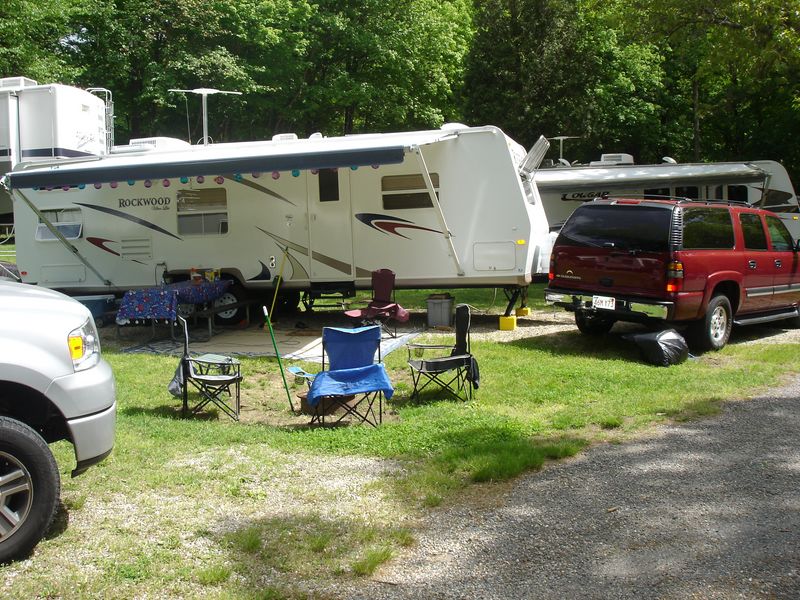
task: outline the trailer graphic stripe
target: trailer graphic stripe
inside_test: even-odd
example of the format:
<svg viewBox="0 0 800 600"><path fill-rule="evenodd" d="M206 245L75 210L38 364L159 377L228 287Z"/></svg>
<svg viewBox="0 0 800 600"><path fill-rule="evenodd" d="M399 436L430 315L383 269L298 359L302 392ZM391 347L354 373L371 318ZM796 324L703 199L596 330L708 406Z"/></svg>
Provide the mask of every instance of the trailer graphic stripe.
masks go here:
<svg viewBox="0 0 800 600"><path fill-rule="evenodd" d="M269 232L257 226L256 228L279 243L284 246L287 250L286 255L292 267L293 279L295 274L299 275L298 279L310 279L307 271L303 266L288 250L291 249L296 251L308 257L308 249L304 247Z"/></svg>
<svg viewBox="0 0 800 600"><path fill-rule="evenodd" d="M120 256L120 253L113 250L107 247L106 244L110 242L117 243L113 240L96 237L86 237L87 241L99 248L116 256Z"/></svg>
<svg viewBox="0 0 800 600"><path fill-rule="evenodd" d="M249 187L295 206L295 204L286 198L271 190L252 181L245 179L237 179L232 175L228 174L223 177L229 180L233 181Z"/></svg>
<svg viewBox="0 0 800 600"><path fill-rule="evenodd" d="M400 228L413 229L441 234L441 231L417 225L410 221L396 217L385 215L370 213L359 213L354 216L364 224L383 233L392 234L407 239L411 239L395 230Z"/></svg>
<svg viewBox="0 0 800 600"><path fill-rule="evenodd" d="M157 232L165 234L178 240L183 241L180 237L152 223L140 218L111 208L76 202L76 205L106 213L132 222Z"/></svg>
<svg viewBox="0 0 800 600"><path fill-rule="evenodd" d="M312 251L312 259L345 274L350 275L352 271L352 267L350 264L322 254L314 251Z"/></svg>

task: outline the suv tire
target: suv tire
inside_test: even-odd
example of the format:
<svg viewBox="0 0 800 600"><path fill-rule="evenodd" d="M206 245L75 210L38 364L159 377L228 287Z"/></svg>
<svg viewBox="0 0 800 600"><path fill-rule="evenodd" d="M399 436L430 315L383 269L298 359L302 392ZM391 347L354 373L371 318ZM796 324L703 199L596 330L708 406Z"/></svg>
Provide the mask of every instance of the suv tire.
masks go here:
<svg viewBox="0 0 800 600"><path fill-rule="evenodd" d="M56 462L47 444L38 433L26 425L10 418L0 416L0 563L26 556L44 535L54 516L60 492L60 478Z"/></svg>
<svg viewBox="0 0 800 600"><path fill-rule="evenodd" d="M614 324L615 320L606 316L591 314L581 311L575 311L575 319L576 325L582 334L596 336L605 335L610 331Z"/></svg>
<svg viewBox="0 0 800 600"><path fill-rule="evenodd" d="M728 341L732 327L732 311L729 299L724 295L715 295L709 302L704 318L692 323L689 328L689 339L696 351L717 351L723 348Z"/></svg>

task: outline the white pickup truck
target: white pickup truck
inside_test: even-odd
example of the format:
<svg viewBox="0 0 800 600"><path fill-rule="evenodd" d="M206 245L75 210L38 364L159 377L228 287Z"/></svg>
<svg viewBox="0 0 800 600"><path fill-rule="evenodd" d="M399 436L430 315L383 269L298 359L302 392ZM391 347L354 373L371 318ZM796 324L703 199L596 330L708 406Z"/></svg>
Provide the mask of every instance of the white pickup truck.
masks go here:
<svg viewBox="0 0 800 600"><path fill-rule="evenodd" d="M110 454L114 443L116 412L115 384L111 368L102 357L96 327L90 311L77 301L57 292L25 284L0 281L0 563L27 555L43 536L52 520L59 500L60 480L58 467L47 443L68 439L74 446L76 461L72 476L77 476Z"/></svg>

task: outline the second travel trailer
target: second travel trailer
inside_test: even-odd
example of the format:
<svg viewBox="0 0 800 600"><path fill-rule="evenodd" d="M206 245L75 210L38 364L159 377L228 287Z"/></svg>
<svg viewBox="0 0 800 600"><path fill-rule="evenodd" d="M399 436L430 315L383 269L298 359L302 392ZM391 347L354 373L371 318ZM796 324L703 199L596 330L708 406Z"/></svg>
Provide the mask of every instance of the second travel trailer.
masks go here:
<svg viewBox="0 0 800 600"><path fill-rule="evenodd" d="M18 267L23 280L73 294L118 293L133 288L157 285L165 278L187 278L192 270L216 269L236 283L227 302L273 291L277 276L294 303L299 291L369 289L372 269L393 269L398 288L499 287L520 291L548 268L548 224L531 174L546 150L544 138L529 154L497 128L450 125L439 130L300 139L287 133L268 141L195 146L170 138L138 139L103 156L17 166L5 179L14 199Z"/></svg>
<svg viewBox="0 0 800 600"><path fill-rule="evenodd" d="M785 168L776 161L766 160L708 163L676 163L669 159L662 164L646 165L634 164L630 154L604 154L601 159L588 165L560 166L538 169L535 178L551 228L558 229L575 209L582 204L604 194L611 196L662 197L687 197L691 199L745 201L755 206L777 213L795 239L800 238L800 213L797 196Z"/></svg>
<svg viewBox="0 0 800 600"><path fill-rule="evenodd" d="M26 77L0 77L0 175L12 170L14 166L22 162L48 161L86 156L95 156L106 153L113 142L111 114L111 95L107 90L98 88L87 90L59 84L40 84ZM0 188L0 225L11 225L13 220L11 197Z"/></svg>

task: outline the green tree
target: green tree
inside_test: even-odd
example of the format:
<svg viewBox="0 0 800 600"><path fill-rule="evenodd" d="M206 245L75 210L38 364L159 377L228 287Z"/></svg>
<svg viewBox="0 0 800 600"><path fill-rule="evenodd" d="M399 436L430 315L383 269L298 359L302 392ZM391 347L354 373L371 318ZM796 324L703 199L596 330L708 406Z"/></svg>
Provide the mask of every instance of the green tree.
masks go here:
<svg viewBox="0 0 800 600"><path fill-rule="evenodd" d="M542 134L549 136L564 134L582 136L572 144L572 150L585 155L603 149L625 147L638 153L648 153L647 139L662 135L663 129L659 101L662 84L662 58L652 45L627 42L609 23L606 15L593 11L588 3L565 0L490 0L475 3L476 36L468 61L466 84L470 92L466 105L467 117L476 122L490 122L500 126L524 144L530 145Z"/></svg>
<svg viewBox="0 0 800 600"><path fill-rule="evenodd" d="M800 149L793 141L800 132L800 0L664 0L657 3L646 0L632 2L616 2L616 8L626 29L641 39L655 39L668 59L670 77L666 81L670 97L683 99L671 105L668 119L690 125L691 141L684 146L681 158L723 160L769 158L783 161L796 175L800 175Z"/></svg>
<svg viewBox="0 0 800 600"><path fill-rule="evenodd" d="M42 2L35 0L6 0L0 4L0 77L25 76L44 82L59 81L66 83L73 82L77 70L70 67L66 50L65 38L71 33L69 22L70 16L75 9L77 2L68 1L50 2Z"/></svg>
<svg viewBox="0 0 800 600"><path fill-rule="evenodd" d="M440 125L444 120L459 116L458 105L463 62L471 37L469 4L464 0L322 0L315 3L316 13L312 19L304 95L308 110L306 128L345 133L368 130L405 129Z"/></svg>

